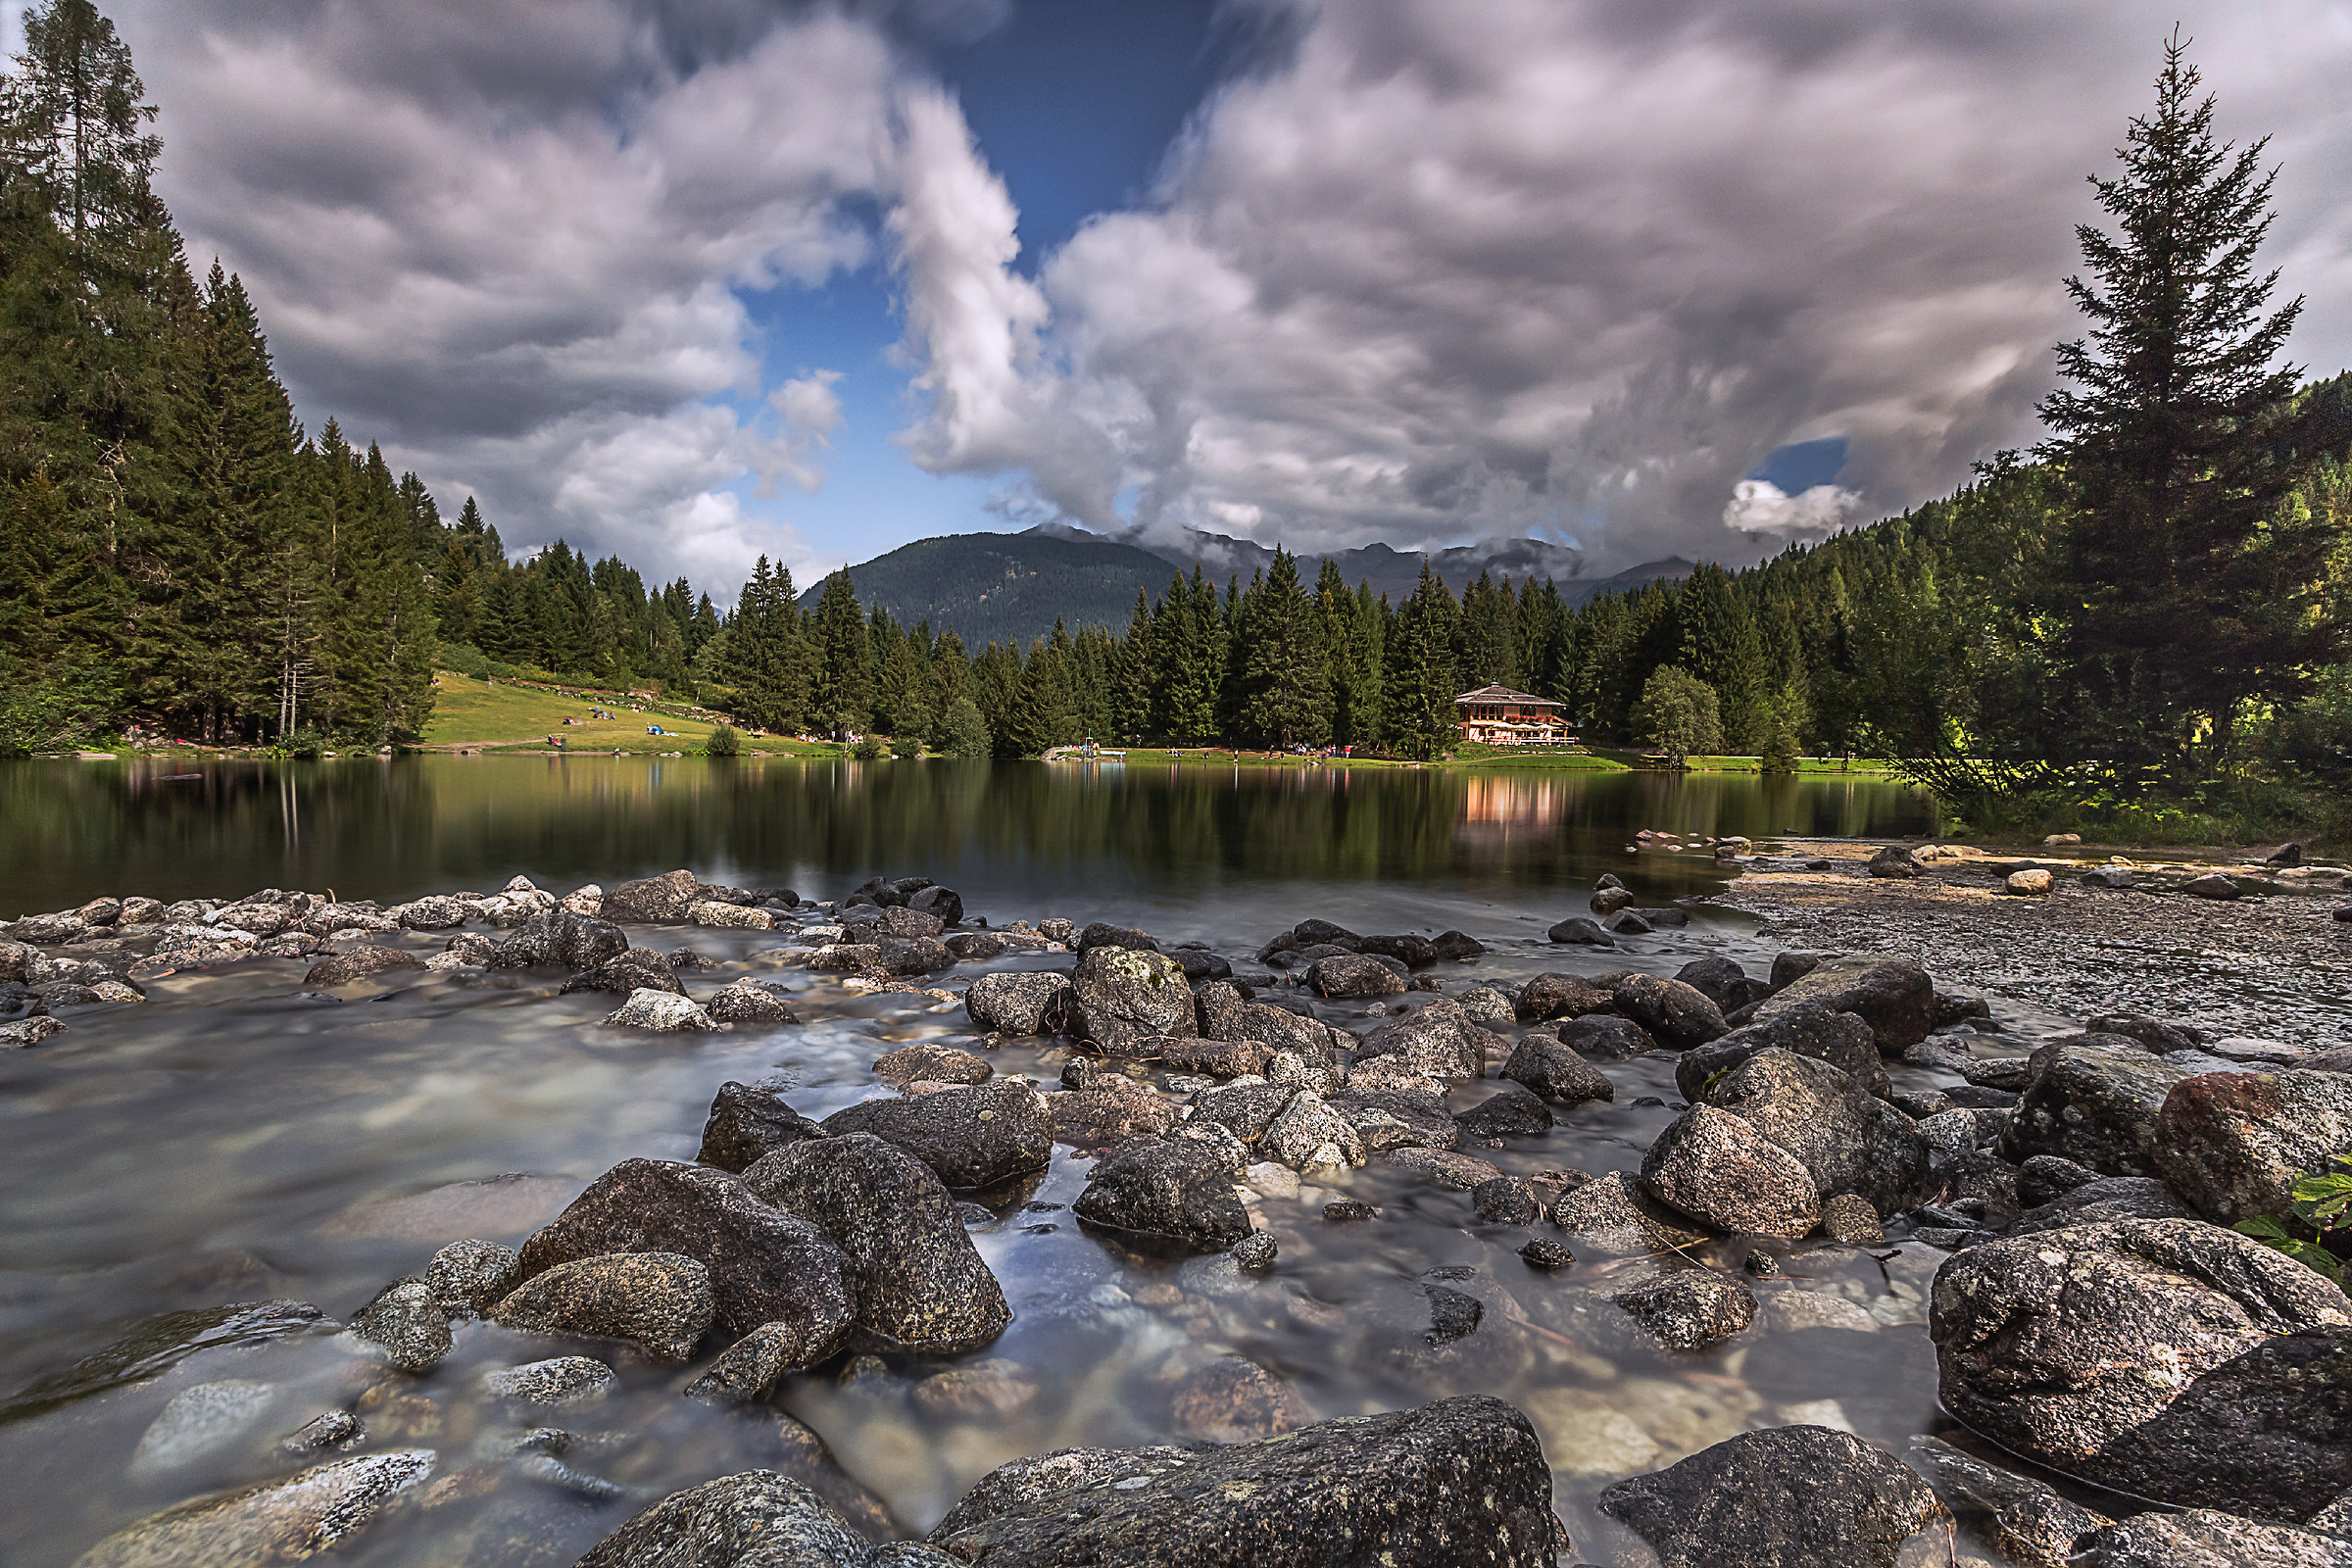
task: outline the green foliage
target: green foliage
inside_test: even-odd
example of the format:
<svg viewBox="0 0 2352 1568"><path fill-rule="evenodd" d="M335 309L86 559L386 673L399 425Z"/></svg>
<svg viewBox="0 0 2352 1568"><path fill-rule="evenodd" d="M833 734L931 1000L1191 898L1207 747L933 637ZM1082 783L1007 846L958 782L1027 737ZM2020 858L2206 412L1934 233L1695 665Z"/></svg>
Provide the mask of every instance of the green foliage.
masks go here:
<svg viewBox="0 0 2352 1568"><path fill-rule="evenodd" d="M282 759L312 760L319 759L330 745L330 737L322 731L307 726L292 730L280 737L271 749L274 755Z"/></svg>
<svg viewBox="0 0 2352 1568"><path fill-rule="evenodd" d="M1641 703L1645 737L1652 748L1679 763L1690 755L1718 755L1723 743L1718 699L1714 689L1677 665L1664 665L1654 671L1644 685Z"/></svg>
<svg viewBox="0 0 2352 1568"><path fill-rule="evenodd" d="M68 663L39 670L0 654L0 760L80 749L117 730L124 703L117 676L105 666Z"/></svg>
<svg viewBox="0 0 2352 1568"><path fill-rule="evenodd" d="M878 736L870 733L862 736L849 748L849 754L853 759L863 761L880 760L886 754L887 750L883 740Z"/></svg>
<svg viewBox="0 0 2352 1568"><path fill-rule="evenodd" d="M721 723L712 730L706 743L706 755L715 758L733 758L739 755L741 750L741 734L732 725Z"/></svg>
<svg viewBox="0 0 2352 1568"><path fill-rule="evenodd" d="M921 760L925 754L924 740L916 732L894 737L890 750L895 759L906 760Z"/></svg>
<svg viewBox="0 0 2352 1568"><path fill-rule="evenodd" d="M940 750L952 757L963 760L982 760L992 755L993 741L979 709L970 699L959 697L950 704L945 712Z"/></svg>
<svg viewBox="0 0 2352 1568"><path fill-rule="evenodd" d="M1459 609L1444 583L1425 562L1417 588L1398 611L1388 644L1390 658L1384 682L1387 704L1384 727L1390 743L1399 756L1425 760L1439 757L1460 737L1453 700L1462 691L1454 654L1459 626Z"/></svg>
<svg viewBox="0 0 2352 1568"><path fill-rule="evenodd" d="M2345 1260L2339 1249L2352 1250L2352 1223L2347 1223L2347 1211L2352 1209L2352 1158L2335 1156L2332 1171L2300 1177L2289 1189L2289 1220L2268 1214L2239 1221L2234 1228L2315 1270L2338 1285L2343 1285Z"/></svg>

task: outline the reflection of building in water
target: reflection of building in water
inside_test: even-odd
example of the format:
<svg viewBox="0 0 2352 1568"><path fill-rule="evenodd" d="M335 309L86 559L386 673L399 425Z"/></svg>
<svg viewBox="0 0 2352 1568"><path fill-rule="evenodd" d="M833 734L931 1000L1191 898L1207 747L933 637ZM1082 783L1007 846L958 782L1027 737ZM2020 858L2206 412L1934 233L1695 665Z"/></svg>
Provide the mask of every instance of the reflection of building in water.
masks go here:
<svg viewBox="0 0 2352 1568"><path fill-rule="evenodd" d="M1549 831L1564 819L1571 793L1568 783L1560 778L1473 773L1465 776L1461 808L1454 833L1458 842L1503 844L1515 837Z"/></svg>
<svg viewBox="0 0 2352 1568"><path fill-rule="evenodd" d="M1456 696L1454 704L1463 741L1499 745L1557 744L1571 738L1571 727L1565 720L1563 704L1494 684Z"/></svg>

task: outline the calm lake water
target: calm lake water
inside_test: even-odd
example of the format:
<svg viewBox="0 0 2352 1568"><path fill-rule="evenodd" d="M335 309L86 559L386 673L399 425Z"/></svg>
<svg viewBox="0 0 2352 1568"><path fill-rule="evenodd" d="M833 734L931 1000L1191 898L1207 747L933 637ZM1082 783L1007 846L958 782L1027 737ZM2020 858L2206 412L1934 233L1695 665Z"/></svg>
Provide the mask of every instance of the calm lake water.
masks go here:
<svg viewBox="0 0 2352 1568"><path fill-rule="evenodd" d="M1832 1418L1890 1446L1936 1420L1922 1296L1940 1253L1798 1250L1760 1295L1758 1327L1705 1355L1671 1355L1592 1331L1576 1303L1655 1261L1590 1259L1553 1278L1518 1260L1527 1232L1473 1223L1468 1198L1375 1165L1258 1202L1282 1262L1257 1280L1217 1259L1148 1265L1112 1252L1069 1219L1090 1159L1068 1149L973 1231L1017 1313L996 1345L954 1362L909 1362L842 1387L833 1367L792 1380L768 1414L710 1409L677 1396L684 1373L612 1355L620 1386L595 1406L514 1415L478 1392L483 1369L582 1350L580 1344L466 1323L450 1359L411 1387L326 1333L203 1350L159 1376L53 1406L0 1406L0 1561L62 1566L113 1530L184 1498L292 1473L275 1441L326 1407L359 1408L372 1448L433 1447L440 1490L406 1501L336 1553L357 1564L565 1564L650 1499L722 1473L795 1462L780 1411L809 1426L905 1532L921 1532L994 1464L1059 1446L1168 1441L1175 1385L1207 1362L1239 1355L1282 1378L1306 1420L1490 1391L1521 1405L1544 1433L1562 1515L1583 1553L1601 1561L1598 1489L1754 1426ZM1493 950L1483 962L1435 970L1449 993L1481 979L1629 967L1669 973L1703 954L1769 962L1750 918L1714 910L1612 954L1551 947L1543 934L1611 869L1650 905L1724 888L1706 856L1626 855L1631 831L1884 836L1927 830L1925 803L1887 783L1499 771L1075 767L434 757L196 767L49 762L0 765L0 915L70 906L95 895L233 896L275 885L391 902L528 877L556 893L686 865L707 879L831 899L872 874L932 876L992 921L1110 918L1217 948L1246 972L1268 937L1312 914L1367 932L1467 930ZM305 1002L300 961L263 960L153 982L146 1004L79 1010L69 1034L0 1059L0 1400L166 1312L289 1296L341 1318L462 1235L517 1243L602 1170L630 1155L692 1159L711 1095L724 1080L772 1083L811 1116L880 1094L871 1059L908 1040L970 1041L963 1010L921 997L866 997L765 954L774 935L633 930L640 944L695 947L720 965L686 982L698 996L745 972L792 984L805 1028L671 1038L600 1029L611 997L554 995L561 976L531 972L397 973ZM1671 1056L1605 1065L1618 1099L1570 1110L1550 1134L1474 1152L1512 1172L1628 1170L1674 1112ZM1486 1326L1449 1355L1415 1353L1432 1267L1486 1304ZM575 1435L564 1462L621 1490L597 1499L513 1463L514 1438L547 1424ZM174 1445L167 1403L202 1384L234 1384L211 1436ZM991 1057L999 1074L1056 1080L1063 1049L1008 1046ZM1386 1206L1378 1224L1327 1225L1321 1205L1347 1196ZM1331 1022L1365 1027L1363 1004L1318 1005ZM1457 1090L1458 1110L1497 1085Z"/></svg>

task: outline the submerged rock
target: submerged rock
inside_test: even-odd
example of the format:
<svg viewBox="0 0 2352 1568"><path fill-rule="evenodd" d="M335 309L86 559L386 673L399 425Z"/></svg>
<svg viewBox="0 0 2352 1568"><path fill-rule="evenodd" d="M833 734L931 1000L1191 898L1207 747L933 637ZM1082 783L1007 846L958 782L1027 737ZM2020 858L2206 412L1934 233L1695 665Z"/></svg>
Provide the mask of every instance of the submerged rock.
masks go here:
<svg viewBox="0 0 2352 1568"><path fill-rule="evenodd" d="M1820 1426L1798 1425L1738 1435L1664 1470L1618 1483L1601 1494L1598 1508L1648 1541L1665 1568L1893 1568L1909 1538L1950 1516L1924 1481L1894 1458L1847 1433Z"/></svg>
<svg viewBox="0 0 2352 1568"><path fill-rule="evenodd" d="M1909 1464L1924 1475L1944 1505L1987 1535L1997 1547L2026 1568L2070 1568L2086 1535L2111 1521L2075 1503L2045 1484L1998 1468L1935 1437L1914 1437L1906 1450Z"/></svg>
<svg viewBox="0 0 2352 1568"><path fill-rule="evenodd" d="M109 1537L78 1557L74 1568L257 1568L303 1559L343 1543L367 1525L393 1497L427 1479L437 1456L432 1449L407 1449L333 1460L282 1480L225 1494L177 1504Z"/></svg>
<svg viewBox="0 0 2352 1568"><path fill-rule="evenodd" d="M1737 1277L1710 1269L1688 1269L1666 1274L1609 1298L1669 1350L1696 1351L1747 1329L1756 1314L1757 1302L1747 1286Z"/></svg>
<svg viewBox="0 0 2352 1568"><path fill-rule="evenodd" d="M721 1026L707 1012L685 996L642 988L631 992L627 1001L601 1020L607 1026L632 1028L656 1032L698 1032L714 1030Z"/></svg>
<svg viewBox="0 0 2352 1568"><path fill-rule="evenodd" d="M389 1284L352 1319L352 1333L382 1348L394 1367L419 1374L432 1368L453 1348L448 1313L425 1281L411 1277Z"/></svg>
<svg viewBox="0 0 2352 1568"><path fill-rule="evenodd" d="M1358 1563L1393 1568L1549 1568L1564 1542L1550 1507L1550 1473L1533 1426L1517 1410L1490 1396L1448 1398L1416 1410L1317 1423L1272 1439L1211 1449L1080 1450L1057 1458L1070 1483L1053 1491L1033 1459L1020 1486L996 1486L997 1474L983 1479L929 1538L957 1561L1019 1568L1089 1562L1131 1568L1310 1568Z"/></svg>
<svg viewBox="0 0 2352 1568"><path fill-rule="evenodd" d="M2106 1524L2087 1539L2068 1568L2352 1568L2352 1541L2291 1526L2264 1524L2202 1508L2176 1515L2148 1512L2120 1523Z"/></svg>
<svg viewBox="0 0 2352 1568"><path fill-rule="evenodd" d="M115 1388L155 1378L197 1351L220 1347L251 1344L335 1329L337 1324L312 1303L286 1299L273 1299L160 1314L57 1373L38 1380L0 1405L0 1420L21 1420Z"/></svg>
<svg viewBox="0 0 2352 1568"><path fill-rule="evenodd" d="M173 1470L199 1459L242 1436L265 1413L276 1392L271 1384L246 1379L225 1379L189 1386L173 1396L143 1434L128 1465L132 1476L149 1477Z"/></svg>
<svg viewBox="0 0 2352 1568"><path fill-rule="evenodd" d="M480 1381L484 1392L498 1398L530 1405L563 1406L602 1397L618 1382L611 1367L590 1357L569 1356L551 1358L486 1372Z"/></svg>
<svg viewBox="0 0 2352 1568"><path fill-rule="evenodd" d="M790 1004L776 989L751 981L740 981L721 988L711 996L706 1007L710 1016L719 1023L755 1025L778 1025L799 1024L802 1020Z"/></svg>
<svg viewBox="0 0 2352 1568"><path fill-rule="evenodd" d="M519 1273L519 1257L512 1248L468 1238L444 1246L431 1258L424 1279L435 1302L446 1310L465 1309L481 1312L507 1294Z"/></svg>
<svg viewBox="0 0 2352 1568"><path fill-rule="evenodd" d="M1943 1404L1952 1414L1996 1443L2056 1469L2145 1497L2273 1518L2303 1518L2340 1493L2352 1456L2352 1301L2325 1278L2247 1238L2193 1220L2119 1220L1985 1243L1953 1255L1935 1278L1931 1318Z"/></svg>

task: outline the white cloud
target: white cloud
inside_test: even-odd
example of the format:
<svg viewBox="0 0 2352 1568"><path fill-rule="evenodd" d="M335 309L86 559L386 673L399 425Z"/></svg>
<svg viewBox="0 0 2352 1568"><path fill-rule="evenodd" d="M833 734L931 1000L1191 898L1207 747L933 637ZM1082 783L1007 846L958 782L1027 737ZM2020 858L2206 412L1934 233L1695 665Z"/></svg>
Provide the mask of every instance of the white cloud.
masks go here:
<svg viewBox="0 0 2352 1568"><path fill-rule="evenodd" d="M743 293L816 282L869 259L873 240L854 206L891 181L891 106L903 66L878 25L824 8L737 27L728 0L512 0L495 5L420 0L391 8L347 0L129 0L122 22L157 102L168 146L161 182L200 269L217 253L246 279L299 404L315 425L331 413L450 496L475 491L510 544L571 543L730 590L760 552L790 557L796 539L743 511L728 487L756 471L809 489L822 480L813 459L840 421L827 371L778 390L779 437L762 443L729 410L759 392L760 351Z"/></svg>
<svg viewBox="0 0 2352 1568"><path fill-rule="evenodd" d="M1733 499L1726 505L1721 518L1725 526L1742 534L1773 540L1783 545L1822 540L1854 520L1863 500L1857 492L1831 484L1816 484L1791 497L1769 480L1743 479L1734 486Z"/></svg>
<svg viewBox="0 0 2352 1568"><path fill-rule="evenodd" d="M1177 521L1314 545L1431 543L1538 526L1583 539L1608 564L1677 552L1752 558L1772 528L1726 528L1725 495L1775 445L1831 433L1849 438L1848 506L1887 511L1952 485L1989 448L2030 440L2054 339L2075 329L2058 282L2074 266L2072 223L2091 215L2083 183L2139 110L2177 6L2048 7L1999 0L1965 8L1889 8L1863 0L1767 0L1740 7L1665 7L1621 0L1359 0L1345 6L1267 3L1293 18L1288 55L1235 80L1199 113L1147 206L1091 220L1043 270L1052 321L1008 273L1010 217L1001 204L985 213L991 243L956 249L978 272L949 300L1007 331L908 335L957 421L925 426L915 450L934 467L1039 473L1037 452L1069 458L1073 416L1117 451L1117 477L1036 487L1078 520L1115 524L1108 497L1133 485L1136 522ZM2352 46L2315 11L2203 2L2186 18L2230 126L2280 129L2280 248L2317 286L2345 257L2352 122L2340 91ZM2352 352L2352 305L2315 303L2301 340Z"/></svg>

